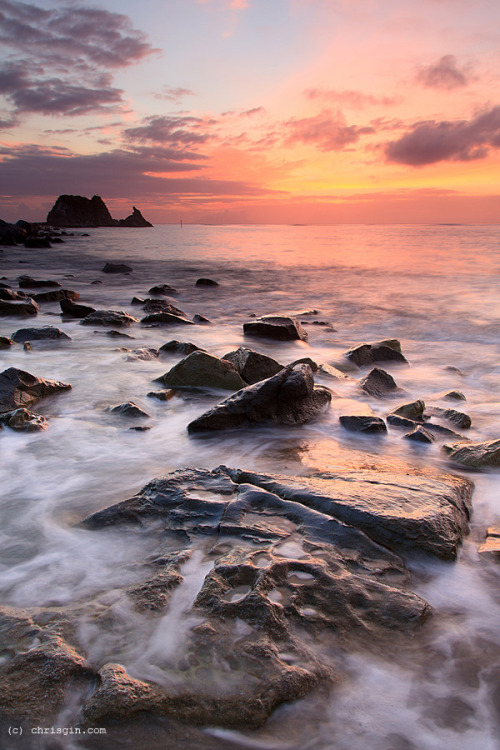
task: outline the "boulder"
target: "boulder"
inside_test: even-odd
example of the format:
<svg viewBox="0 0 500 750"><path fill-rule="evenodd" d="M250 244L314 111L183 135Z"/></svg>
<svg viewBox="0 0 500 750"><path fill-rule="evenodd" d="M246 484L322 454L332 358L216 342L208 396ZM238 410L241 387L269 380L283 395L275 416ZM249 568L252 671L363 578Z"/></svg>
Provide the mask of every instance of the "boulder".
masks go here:
<svg viewBox="0 0 500 750"><path fill-rule="evenodd" d="M48 427L49 423L45 417L34 413L25 408L19 408L8 412L0 413L0 423L16 431L23 432L32 432L44 430Z"/></svg>
<svg viewBox="0 0 500 750"><path fill-rule="evenodd" d="M61 284L54 280L36 280L31 277L23 275L18 278L18 283L20 288L25 288L29 289L34 288L60 288Z"/></svg>
<svg viewBox="0 0 500 750"><path fill-rule="evenodd" d="M420 399L415 401L403 404L395 409L394 409L392 413L399 416L404 417L411 420L420 421L423 419L425 407L425 402Z"/></svg>
<svg viewBox="0 0 500 750"><path fill-rule="evenodd" d="M443 445L443 449L448 455L451 460L462 466L470 468L477 468L496 467L500 466L500 439L479 442L460 442Z"/></svg>
<svg viewBox="0 0 500 750"><path fill-rule="evenodd" d="M359 367L375 364L381 362L408 363L402 352L400 343L397 339L393 339L370 343L365 343L354 347L347 351L344 356L351 362Z"/></svg>
<svg viewBox="0 0 500 750"><path fill-rule="evenodd" d="M47 326L45 327L23 328L18 330L12 334L12 339L17 343L23 343L27 341L44 340L60 341L67 340L72 340L69 336L56 327Z"/></svg>
<svg viewBox="0 0 500 750"><path fill-rule="evenodd" d="M400 389L391 375L382 369L378 368L374 368L366 377L361 380L360 385L361 389L369 395L378 398L382 398L395 395Z"/></svg>
<svg viewBox="0 0 500 750"><path fill-rule="evenodd" d="M16 224L9 223L0 219L0 245L13 246L19 242L23 242L27 235L27 232L25 228Z"/></svg>
<svg viewBox="0 0 500 750"><path fill-rule="evenodd" d="M24 301L12 301L0 300L0 316L20 316L24 317L37 315L39 307L32 299L29 298Z"/></svg>
<svg viewBox="0 0 500 750"><path fill-rule="evenodd" d="M151 287L148 291L148 294L163 296L168 296L177 292L175 288L167 284L162 284Z"/></svg>
<svg viewBox="0 0 500 750"><path fill-rule="evenodd" d="M195 351L205 351L195 344L190 342L181 342L177 340L172 340L162 345L159 349L160 355L161 353L170 354L190 354Z"/></svg>
<svg viewBox="0 0 500 750"><path fill-rule="evenodd" d="M106 262L102 270L103 273L113 274L118 273L129 273L133 271L132 267L124 263L120 263Z"/></svg>
<svg viewBox="0 0 500 750"><path fill-rule="evenodd" d="M111 413L129 418L149 418L150 415L148 414L133 402L127 402L120 404L113 407L108 407L107 411Z"/></svg>
<svg viewBox="0 0 500 750"><path fill-rule="evenodd" d="M293 425L306 423L320 416L332 399L329 389L314 385L313 373L308 365L303 365L288 366L272 377L244 388L203 414L188 425L188 432L193 433L208 430L219 430L236 428L251 423L264 423ZM194 358L199 352L189 356Z"/></svg>
<svg viewBox="0 0 500 750"><path fill-rule="evenodd" d="M318 370L318 374L322 376L330 379L341 380L345 380L350 379L348 375L339 369L335 367L325 363L319 365Z"/></svg>
<svg viewBox="0 0 500 750"><path fill-rule="evenodd" d="M198 278L195 285L199 287L215 287L219 286L219 283L214 280L207 278Z"/></svg>
<svg viewBox="0 0 500 750"><path fill-rule="evenodd" d="M317 363L309 357L303 357L298 359L297 359L290 363L287 363L292 366L293 366L297 364L306 364L310 366L314 374L318 371L319 367Z"/></svg>
<svg viewBox="0 0 500 750"><path fill-rule="evenodd" d="M0 288L0 300L13 301L20 301L26 299L26 295L24 292L20 292L7 288Z"/></svg>
<svg viewBox="0 0 500 750"><path fill-rule="evenodd" d="M124 227L138 227L142 228L154 226L144 218L140 210L133 206L133 212L128 216L124 219L118 220L118 225Z"/></svg>
<svg viewBox="0 0 500 750"><path fill-rule="evenodd" d="M452 409L445 409L438 407L429 407L426 411L426 416L434 416L450 422L461 429L468 429L471 427L472 423L470 416L462 412Z"/></svg>
<svg viewBox="0 0 500 750"><path fill-rule="evenodd" d="M297 340L307 340L307 333L296 319L285 316L281 316L267 315L248 322L243 325L244 334L259 337L267 338L284 341Z"/></svg>
<svg viewBox="0 0 500 750"><path fill-rule="evenodd" d="M384 420L378 417L370 415L347 415L338 417L342 426L349 431L353 432L372 433L384 433L388 431Z"/></svg>
<svg viewBox="0 0 500 750"><path fill-rule="evenodd" d="M63 300L75 301L80 298L80 294L72 290L60 289L34 294L32 297L37 303L50 302L59 302Z"/></svg>
<svg viewBox="0 0 500 750"><path fill-rule="evenodd" d="M169 312L158 312L156 313L152 313L141 319L141 324L172 325L194 325L194 323L186 318Z"/></svg>
<svg viewBox="0 0 500 750"><path fill-rule="evenodd" d="M199 314L195 314L193 317L193 321L197 324L210 324L211 322L209 319L204 316Z"/></svg>
<svg viewBox="0 0 500 750"><path fill-rule="evenodd" d="M465 401L467 400L465 396L462 391L456 390L450 390L452 391L447 391L436 394L431 398L436 399L441 399L459 401Z"/></svg>
<svg viewBox="0 0 500 750"><path fill-rule="evenodd" d="M60 306L62 314L65 316L73 318L78 319L84 318L92 313L96 312L95 308L86 305L76 304L70 299L60 299Z"/></svg>
<svg viewBox="0 0 500 750"><path fill-rule="evenodd" d="M141 360L142 361L150 361L155 359L159 357L159 350L154 348L148 347L144 347L132 350L126 357L127 361Z"/></svg>
<svg viewBox="0 0 500 750"><path fill-rule="evenodd" d="M417 425L412 431L404 435L404 438L410 440L421 443L426 443L428 444L434 442L435 438L433 436L426 428L421 425Z"/></svg>
<svg viewBox="0 0 500 750"><path fill-rule="evenodd" d="M155 381L171 387L195 387L218 388L230 390L238 390L245 387L246 383L242 379L236 369L231 363L203 351L195 351L184 358L167 372Z"/></svg>
<svg viewBox="0 0 500 750"><path fill-rule="evenodd" d="M247 384L253 384L273 376L283 369L283 365L279 364L276 360L266 355L257 352L245 347L239 347L238 349L230 352L223 357L224 360L231 362Z"/></svg>
<svg viewBox="0 0 500 750"><path fill-rule="evenodd" d="M103 310L96 310L85 317L80 323L82 325L99 325L106 326L127 327L134 323L138 322L137 319L129 315L125 311Z"/></svg>
<svg viewBox="0 0 500 750"><path fill-rule="evenodd" d="M8 349L14 344L13 340L9 338L4 336L0 336L0 350L4 349Z"/></svg>
<svg viewBox="0 0 500 750"><path fill-rule="evenodd" d="M185 313L181 310L169 302L165 300L159 299L145 299L143 306L143 310L148 313L153 313L164 312L172 314L178 316L182 317L186 317Z"/></svg>
<svg viewBox="0 0 500 750"><path fill-rule="evenodd" d="M0 373L0 412L5 412L14 410L20 407L28 407L36 403L40 400L46 397L62 391L71 390L71 385L57 381L40 378L29 373L13 367L11 367Z"/></svg>

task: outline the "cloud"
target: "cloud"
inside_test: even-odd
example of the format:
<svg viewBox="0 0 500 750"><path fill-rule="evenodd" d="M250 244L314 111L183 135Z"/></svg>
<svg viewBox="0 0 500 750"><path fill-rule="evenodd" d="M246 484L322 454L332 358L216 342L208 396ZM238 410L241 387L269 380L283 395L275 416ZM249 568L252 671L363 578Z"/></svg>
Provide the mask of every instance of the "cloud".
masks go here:
<svg viewBox="0 0 500 750"><path fill-rule="evenodd" d="M0 91L18 113L38 112L44 114L74 115L117 108L122 102L122 91L112 86L112 72L142 60L153 51L144 34L134 28L127 16L101 9L77 5L46 10L34 5L8 0L0 0L0 44L12 52L0 70Z"/></svg>
<svg viewBox="0 0 500 750"><path fill-rule="evenodd" d="M417 80L426 87L448 90L468 86L470 72L467 67L459 68L455 56L451 55L445 55L440 58L436 64L421 67L417 75Z"/></svg>
<svg viewBox="0 0 500 750"><path fill-rule="evenodd" d="M124 129L124 137L130 142L151 142L161 144L169 144L175 146L191 146L204 143L212 136L205 132L197 132L202 124L208 124L201 118L190 116L151 116L144 119L144 124L133 128Z"/></svg>
<svg viewBox="0 0 500 750"><path fill-rule="evenodd" d="M471 120L434 122L429 121L416 124L412 130L397 140L386 144L386 157L388 161L415 166L422 166L442 161L468 161L485 158L488 154L490 148L500 148L500 105L477 116Z"/></svg>
<svg viewBox="0 0 500 750"><path fill-rule="evenodd" d="M373 127L359 127L355 125L348 126L345 119L341 112L333 113L327 109L314 116L300 119L293 118L283 123L288 132L286 139L287 145L292 145L298 142L308 143L323 151L339 151L352 144L356 143L362 135L369 134L375 132Z"/></svg>
<svg viewBox="0 0 500 750"><path fill-rule="evenodd" d="M163 86L162 91L153 95L155 99L168 101L179 102L183 97L188 96L193 96L195 95L193 91L189 89L180 87Z"/></svg>
<svg viewBox="0 0 500 750"><path fill-rule="evenodd" d="M353 90L332 90L319 87L321 88L308 88L303 92L306 97L312 100L319 99L323 101L356 109L361 109L370 106L382 106L387 107L402 103L402 98L390 97L379 97L359 91Z"/></svg>

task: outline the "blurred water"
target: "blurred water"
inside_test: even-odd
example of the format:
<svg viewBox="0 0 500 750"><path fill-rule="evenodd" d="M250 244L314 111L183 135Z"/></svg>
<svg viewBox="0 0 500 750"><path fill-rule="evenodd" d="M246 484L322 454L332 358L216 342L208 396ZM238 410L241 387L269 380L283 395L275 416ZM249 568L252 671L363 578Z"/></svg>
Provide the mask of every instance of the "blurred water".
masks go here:
<svg viewBox="0 0 500 750"><path fill-rule="evenodd" d="M122 348L157 347L171 338L187 339L220 356L244 343L287 363L303 356L333 364L353 343L399 337L411 368L388 368L405 392L401 400L420 398L430 401L437 392L457 387L468 396L464 408L473 419L472 440L499 437L500 227L433 226L247 227L162 226L147 230L100 229L44 251L4 249L0 270L12 283L20 273L57 280L81 293L81 301L100 308L123 309L139 318L141 309L130 305L133 295L146 296L150 285L167 282L179 290L172 300L191 317L201 312L213 325L174 328L127 328L133 339L111 339L75 322L61 322L57 304L44 304L36 320L0 318L0 335L9 335L24 325L57 325L73 338L69 344L35 345L30 353L18 346L0 353L1 368L16 366L41 376L72 383L72 391L46 400L34 409L50 418L49 430L35 435L0 431L0 597L16 607L58 605L112 595L113 588L138 579L132 562L154 552L160 538L136 532L110 531L99 535L72 526L92 511L135 494L149 479L183 466L215 467L219 464L292 473L354 462L400 461L449 469L438 446L412 447L395 430L380 442L343 433L337 416L369 408L383 416L388 405L360 395L355 381L331 384L338 395L327 414L316 423L298 428L256 428L210 438L188 439L186 425L224 395L220 392L186 394L163 403L147 397L153 379L168 370L180 357L130 362ZM473 476L477 486L471 535L456 565L430 565L414 570L414 589L435 607L439 615L410 657L392 665L354 654L345 665L349 677L325 705L306 700L292 708L300 726L293 725L287 707L278 711L266 730L246 738L230 733L232 739L248 747L311 747L316 749L429 750L451 746L460 750L496 747L500 710L489 689L495 664L500 664L498 570L494 563L478 560L476 549L487 525L500 521L500 485L497 473ZM241 326L250 314L312 309L330 326L307 325L309 341L286 343L244 339ZM129 422L106 413L106 407L131 399L150 414L148 433L129 431ZM148 669L157 651L158 633L141 623ZM134 269L129 276L100 273L106 260L128 262ZM103 640L92 658L98 667L117 646ZM181 597L168 622L183 623L185 601ZM194 282L202 275L218 280L218 288L198 288ZM82 639L97 644L96 633L82 621ZM130 626L132 613L122 608L122 620Z"/></svg>

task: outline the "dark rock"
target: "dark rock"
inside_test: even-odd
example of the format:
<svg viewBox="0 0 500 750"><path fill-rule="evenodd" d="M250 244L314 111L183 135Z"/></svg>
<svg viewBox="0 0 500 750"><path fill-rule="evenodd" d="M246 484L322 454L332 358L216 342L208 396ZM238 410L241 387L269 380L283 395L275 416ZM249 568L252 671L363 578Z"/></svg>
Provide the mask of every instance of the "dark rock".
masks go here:
<svg viewBox="0 0 500 750"><path fill-rule="evenodd" d="M49 225L62 227L98 227L115 226L116 222L112 218L104 202L99 196L95 195L90 199L80 196L60 195L47 216L47 222Z"/></svg>
<svg viewBox="0 0 500 750"><path fill-rule="evenodd" d="M195 387L218 388L233 390L238 390L246 385L234 366L229 362L202 351L195 351L180 361L166 373L155 380L171 387Z"/></svg>
<svg viewBox="0 0 500 750"><path fill-rule="evenodd" d="M144 301L143 310L148 313L166 312L174 315L182 317L186 317L185 313L181 310L169 302L165 300L157 299L148 299Z"/></svg>
<svg viewBox="0 0 500 750"><path fill-rule="evenodd" d="M40 431L46 429L49 424L47 419L24 408L19 408L12 411L0 413L0 423L16 431L23 432L31 432Z"/></svg>
<svg viewBox="0 0 500 750"><path fill-rule="evenodd" d="M127 428L131 431L141 432L145 432L151 430L151 426L149 425L141 425L139 426L134 426Z"/></svg>
<svg viewBox="0 0 500 750"><path fill-rule="evenodd" d="M453 409L445 409L438 407L429 407L426 411L426 416L433 416L447 420L456 426L461 429L469 429L472 424L470 416L462 412L457 411Z"/></svg>
<svg viewBox="0 0 500 750"><path fill-rule="evenodd" d="M264 316L248 322L243 325L244 334L248 335L286 341L293 340L307 340L307 334L298 321L290 317L268 315L270 316Z"/></svg>
<svg viewBox="0 0 500 750"><path fill-rule="evenodd" d="M417 425L412 431L404 435L406 439L422 443L426 443L428 444L434 442L435 439L431 433L425 428L421 425Z"/></svg>
<svg viewBox="0 0 500 750"><path fill-rule="evenodd" d="M13 246L20 242L24 241L28 233L25 227L6 222L0 219L0 245Z"/></svg>
<svg viewBox="0 0 500 750"><path fill-rule="evenodd" d="M60 305L62 313L66 316L77 319L84 318L92 313L96 312L95 308L86 305L76 304L69 299L60 299Z"/></svg>
<svg viewBox="0 0 500 750"><path fill-rule="evenodd" d="M314 374L318 371L319 367L317 363L309 357L304 357L299 359L295 360L289 364L293 366L297 364L306 364L310 366Z"/></svg>
<svg viewBox="0 0 500 750"><path fill-rule="evenodd" d="M433 395L433 399L442 399L460 401L465 401L467 400L465 396L461 391L455 390L444 392Z"/></svg>
<svg viewBox="0 0 500 750"><path fill-rule="evenodd" d="M454 438L465 442L469 440L463 436L455 431L443 426L443 425L427 421L424 423L425 429L440 438L446 439L450 438Z"/></svg>
<svg viewBox="0 0 500 750"><path fill-rule="evenodd" d="M191 342L181 342L177 340L172 340L162 345L159 350L160 353L185 354L190 354L195 351L205 351Z"/></svg>
<svg viewBox="0 0 500 750"><path fill-rule="evenodd" d="M350 415L352 416L340 416L339 420L343 427L348 430L353 432L372 433L384 433L388 431L384 420L378 417L372 416Z"/></svg>
<svg viewBox="0 0 500 750"><path fill-rule="evenodd" d="M127 327L134 323L138 322L137 319L129 315L123 311L105 310L96 310L88 315L80 321L80 325L97 325L108 326Z"/></svg>
<svg viewBox="0 0 500 750"><path fill-rule="evenodd" d="M170 390L152 391L147 393L147 397L154 398L160 401L165 401L169 400L175 396L176 391L172 389L168 389Z"/></svg>
<svg viewBox="0 0 500 750"><path fill-rule="evenodd" d="M91 282L92 285L101 285L103 284L102 280L101 280L98 279Z"/></svg>
<svg viewBox="0 0 500 750"><path fill-rule="evenodd" d="M18 329L15 333L12 334L12 339L19 344L27 341L44 340L60 341L63 340L72 340L69 336L56 327L47 326L45 327L39 327Z"/></svg>
<svg viewBox="0 0 500 750"><path fill-rule="evenodd" d="M38 293L33 295L32 298L36 303L51 302L59 302L62 300L76 301L80 298L80 294L72 290L59 289L50 291Z"/></svg>
<svg viewBox="0 0 500 750"><path fill-rule="evenodd" d="M155 359L159 357L159 351L154 348L150 348L145 347L141 348L135 349L126 357L127 361L139 360L144 361L150 361Z"/></svg>
<svg viewBox="0 0 500 750"><path fill-rule="evenodd" d="M0 336L0 350L10 348L14 343L14 341L9 338L4 336Z"/></svg>
<svg viewBox="0 0 500 750"><path fill-rule="evenodd" d="M56 381L39 378L19 369L11 367L0 373L0 412L12 411L20 407L28 407L36 403L40 400L46 397L62 391L71 390L71 385Z"/></svg>
<svg viewBox="0 0 500 750"><path fill-rule="evenodd" d="M223 359L229 361L236 369L243 379L248 384L253 384L273 376L282 370L284 367L275 360L268 356L254 351L245 347L239 347L239 348L224 355Z"/></svg>
<svg viewBox="0 0 500 750"><path fill-rule="evenodd" d="M23 349L25 352L29 352L32 351L32 346L30 342L29 341L25 341L23 345Z"/></svg>
<svg viewBox="0 0 500 750"><path fill-rule="evenodd" d="M395 395L395 393L401 390L397 385L395 381L389 373L379 368L374 368L366 377L361 380L360 385L361 389L370 395L378 398L382 398Z"/></svg>
<svg viewBox="0 0 500 750"><path fill-rule="evenodd" d="M104 332L104 336L105 335L111 338L121 338L134 339L134 337L119 331L113 330L111 330ZM93 332L96 333L102 333L100 332Z"/></svg>
<svg viewBox="0 0 500 750"><path fill-rule="evenodd" d="M406 359L401 352L401 347L400 342L396 339L391 340L387 340L371 343L366 343L353 347L345 353L345 357L350 361L359 367L361 367L387 361L403 363L407 363Z"/></svg>
<svg viewBox="0 0 500 750"><path fill-rule="evenodd" d="M118 221L118 226L129 227L138 227L142 228L154 226L149 222L145 220L140 211L134 205L133 209L133 213L125 218Z"/></svg>
<svg viewBox="0 0 500 750"><path fill-rule="evenodd" d="M448 453L450 459L461 466L472 468L496 467L500 466L500 438L494 440L479 442L460 442L444 445L442 449Z"/></svg>
<svg viewBox="0 0 500 750"><path fill-rule="evenodd" d="M198 324L208 324L212 322L209 319L202 315L198 314L197 314L193 316L193 321Z"/></svg>
<svg viewBox="0 0 500 750"><path fill-rule="evenodd" d="M210 287L215 287L219 286L219 283L211 279L205 278L198 278L196 282L195 286Z"/></svg>
<svg viewBox="0 0 500 750"><path fill-rule="evenodd" d="M422 399L412 402L406 403L393 410L393 414L397 415L413 420L417 421L421 421L423 418L425 407L425 403Z"/></svg>
<svg viewBox="0 0 500 750"><path fill-rule="evenodd" d="M57 236L52 236L50 239L51 243L54 244L60 244L65 242L61 237Z"/></svg>
<svg viewBox="0 0 500 750"><path fill-rule="evenodd" d="M62 287L60 283L54 280L36 280L31 277L23 275L18 278L18 283L20 288L57 288Z"/></svg>
<svg viewBox="0 0 500 750"><path fill-rule="evenodd" d="M133 271L132 267L126 264L122 263L118 263L106 262L102 270L103 273L128 273Z"/></svg>
<svg viewBox="0 0 500 750"><path fill-rule="evenodd" d="M0 300L0 316L36 316L40 307L31 299L27 299L26 301L10 301Z"/></svg>
<svg viewBox="0 0 500 750"><path fill-rule="evenodd" d="M146 299L140 298L136 296L135 295L132 299L130 304L133 305L139 305L141 306L145 304L146 303Z"/></svg>
<svg viewBox="0 0 500 750"><path fill-rule="evenodd" d="M148 291L148 294L163 296L168 296L177 292L175 288L167 284L162 284L151 287Z"/></svg>
<svg viewBox="0 0 500 750"><path fill-rule="evenodd" d="M29 237L24 240L24 246L29 249L48 248L52 246L49 237Z"/></svg>
<svg viewBox="0 0 500 750"><path fill-rule="evenodd" d="M148 414L133 402L126 402L113 407L108 407L107 411L111 413L129 418L149 418L150 415Z"/></svg>
<svg viewBox="0 0 500 750"><path fill-rule="evenodd" d="M166 312L159 312L157 313L152 313L141 319L141 324L171 325L194 325L193 322L181 316Z"/></svg>
<svg viewBox="0 0 500 750"><path fill-rule="evenodd" d="M413 430L417 427L419 423L417 421L404 417L393 414L389 414L386 418L388 424L393 427Z"/></svg>
<svg viewBox="0 0 500 750"><path fill-rule="evenodd" d="M26 299L26 293L22 292L15 291L9 288L0 288L0 300L13 301L18 301Z"/></svg>
<svg viewBox="0 0 500 750"><path fill-rule="evenodd" d="M328 364L324 363L319 365L318 370L318 374L324 377L333 379L338 380L344 380L349 379L349 376L341 370Z"/></svg>
<svg viewBox="0 0 500 750"><path fill-rule="evenodd" d="M249 423L266 423L291 425L302 424L319 417L331 400L331 395L328 389L314 385L313 373L308 365L297 365L293 367L288 366L272 377L268 379L246 387L200 416L188 425L188 431L192 433L208 430L219 430L236 428ZM197 353L189 356L195 357Z"/></svg>

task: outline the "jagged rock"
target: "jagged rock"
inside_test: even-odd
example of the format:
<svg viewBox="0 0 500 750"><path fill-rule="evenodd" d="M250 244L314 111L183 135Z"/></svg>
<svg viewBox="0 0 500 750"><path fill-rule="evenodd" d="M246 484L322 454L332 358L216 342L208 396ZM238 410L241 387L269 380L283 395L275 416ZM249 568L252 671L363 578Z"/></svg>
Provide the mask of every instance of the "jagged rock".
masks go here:
<svg viewBox="0 0 500 750"><path fill-rule="evenodd" d="M195 286L211 287L215 287L219 286L219 283L214 280L206 278L198 278L196 282Z"/></svg>
<svg viewBox="0 0 500 750"><path fill-rule="evenodd" d="M342 426L346 429L353 432L372 433L383 433L387 432L387 428L383 419L370 415L348 415L344 416L340 416L339 420Z"/></svg>
<svg viewBox="0 0 500 750"><path fill-rule="evenodd" d="M181 310L169 302L165 300L157 299L145 299L143 306L143 310L148 313L166 312L174 315L182 317L186 317L186 314Z"/></svg>
<svg viewBox="0 0 500 750"><path fill-rule="evenodd" d="M8 349L15 343L9 338L4 336L0 336L0 350L4 349Z"/></svg>
<svg viewBox="0 0 500 750"><path fill-rule="evenodd" d="M40 307L30 298L25 301L12 301L0 300L0 316L36 316Z"/></svg>
<svg viewBox="0 0 500 750"><path fill-rule="evenodd" d="M36 403L40 400L46 397L59 392L71 389L71 385L56 381L44 379L34 376L29 373L19 369L11 367L0 373L0 412L5 412L14 410L20 407L28 407Z"/></svg>
<svg viewBox="0 0 500 750"><path fill-rule="evenodd" d="M345 380L350 377L345 373L339 369L328 364L324 363L319 365L318 374L325 377L337 380Z"/></svg>
<svg viewBox="0 0 500 750"><path fill-rule="evenodd" d="M24 408L19 408L9 412L0 413L0 423L16 431L25 432L32 432L44 430L48 427L49 423L47 419Z"/></svg>
<svg viewBox="0 0 500 750"><path fill-rule="evenodd" d="M97 310L88 315L80 321L80 325L97 325L108 326L127 327L134 323L138 322L137 319L129 315L125 311L103 310Z"/></svg>
<svg viewBox="0 0 500 750"><path fill-rule="evenodd" d="M155 359L159 357L159 350L154 348L143 347L134 350L126 356L127 361L141 360L142 361L150 361Z"/></svg>
<svg viewBox="0 0 500 750"><path fill-rule="evenodd" d="M92 313L96 312L95 308L86 305L76 304L70 299L60 299L60 307L63 315L73 318L77 319L84 318Z"/></svg>
<svg viewBox="0 0 500 750"><path fill-rule="evenodd" d="M223 359L232 363L243 379L248 384L253 384L265 379L273 376L283 369L283 366L269 356L259 353L245 347L239 347L239 348L224 355Z"/></svg>
<svg viewBox="0 0 500 750"><path fill-rule="evenodd" d="M114 414L130 418L149 418L150 416L133 402L126 402L113 407L108 407L107 411Z"/></svg>
<svg viewBox="0 0 500 750"><path fill-rule="evenodd" d="M186 354L190 354L195 351L205 351L198 346L190 342L181 342L177 340L172 340L167 342L160 347L159 352L162 353Z"/></svg>
<svg viewBox="0 0 500 750"><path fill-rule="evenodd" d="M180 361L166 373L155 380L171 387L196 387L219 388L231 390L238 390L246 385L234 366L230 363L215 356L202 351L195 351Z"/></svg>
<svg viewBox="0 0 500 750"><path fill-rule="evenodd" d="M389 373L379 368L374 368L366 377L361 380L360 385L361 389L370 395L378 398L382 398L395 395L395 393L401 390L397 385L395 381Z"/></svg>
<svg viewBox="0 0 500 750"><path fill-rule="evenodd" d="M420 399L415 401L404 404L393 410L393 414L413 420L420 421L423 419L424 412L425 408L425 402Z"/></svg>
<svg viewBox="0 0 500 750"><path fill-rule="evenodd" d="M59 302L63 300L74 301L78 300L80 298L80 294L72 290L60 289L56 289L56 290L34 294L32 297L37 303L50 302Z"/></svg>
<svg viewBox="0 0 500 750"><path fill-rule="evenodd" d="M0 300L13 301L21 301L26 299L26 295L24 292L20 292L7 288L0 288Z"/></svg>
<svg viewBox="0 0 500 750"><path fill-rule="evenodd" d="M128 273L133 271L132 267L124 263L118 263L106 262L102 270L103 273Z"/></svg>
<svg viewBox="0 0 500 750"><path fill-rule="evenodd" d="M269 338L284 341L295 340L307 340L308 336L307 333L296 319L290 317L269 315L258 318L243 325L244 334L259 337Z"/></svg>
<svg viewBox="0 0 500 750"><path fill-rule="evenodd" d="M98 227L115 226L115 222L112 218L104 202L100 196L95 195L90 199L81 196L65 195L61 195L57 199L54 205L47 215L47 223L53 226L66 227Z"/></svg>
<svg viewBox="0 0 500 750"><path fill-rule="evenodd" d="M344 356L351 362L360 367L388 361L403 363L408 363L402 352L400 343L397 339L393 339L370 343L365 343L354 347L347 351Z"/></svg>
<svg viewBox="0 0 500 750"><path fill-rule="evenodd" d="M500 558L500 526L490 526L487 530L485 539L477 551L483 557L490 557L496 560Z"/></svg>
<svg viewBox="0 0 500 750"><path fill-rule="evenodd" d="M164 296L168 296L177 292L175 288L167 284L162 284L151 287L148 291L148 294Z"/></svg>
<svg viewBox="0 0 500 750"><path fill-rule="evenodd" d="M424 443L428 444L434 442L435 438L429 432L426 428L421 425L417 425L412 431L404 435L404 438L410 440L417 442Z"/></svg>
<svg viewBox="0 0 500 750"><path fill-rule="evenodd" d="M156 313L152 313L141 319L141 324L173 325L194 325L193 322L181 316L167 312L158 312Z"/></svg>
<svg viewBox="0 0 500 750"><path fill-rule="evenodd" d="M429 407L426 411L426 416L433 416L447 420L456 426L461 429L469 429L472 424L470 416L462 412L452 409L445 409L438 407Z"/></svg>
<svg viewBox="0 0 500 750"><path fill-rule="evenodd" d="M138 227L142 228L154 226L149 222L145 220L140 211L133 205L133 213L125 218L118 221L118 226L129 227Z"/></svg>
<svg viewBox="0 0 500 750"><path fill-rule="evenodd" d="M12 334L12 339L17 343L23 343L27 341L44 340L62 341L63 340L72 340L69 336L56 327L47 326L45 327L25 328L19 329Z"/></svg>
<svg viewBox="0 0 500 750"><path fill-rule="evenodd" d="M448 454L451 460L465 467L474 468L495 467L500 466L500 438L494 440L479 442L459 442L450 444L446 444L442 447Z"/></svg>
<svg viewBox="0 0 500 750"><path fill-rule="evenodd" d="M314 419L320 415L331 400L331 394L329 390L320 386L315 386L311 368L304 364L285 368L271 378L246 387L206 412L188 425L188 431L192 433L208 430L219 430L236 428L249 423L267 423L292 425L305 423ZM189 357L199 356L198 352Z"/></svg>
<svg viewBox="0 0 500 750"><path fill-rule="evenodd" d="M29 289L34 288L60 288L61 284L54 280L36 280L31 277L23 275L18 278L18 283L20 288L25 288Z"/></svg>

